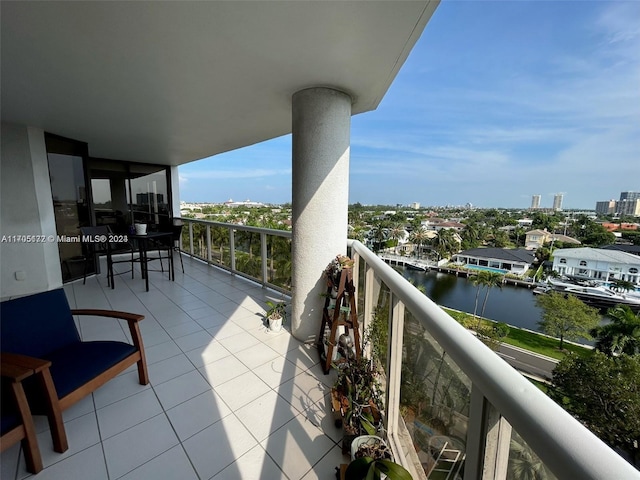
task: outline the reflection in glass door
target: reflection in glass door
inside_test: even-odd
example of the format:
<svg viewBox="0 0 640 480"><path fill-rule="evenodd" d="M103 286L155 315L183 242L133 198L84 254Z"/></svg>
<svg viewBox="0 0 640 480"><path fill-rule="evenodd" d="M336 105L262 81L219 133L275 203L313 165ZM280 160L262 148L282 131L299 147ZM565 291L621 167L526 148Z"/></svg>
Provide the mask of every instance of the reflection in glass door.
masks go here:
<svg viewBox="0 0 640 480"><path fill-rule="evenodd" d="M72 239L79 239L81 226L90 226L90 212L87 197L82 156L54 153L48 153L49 174L54 208L57 235ZM85 262L83 258L82 246L81 242L66 241L58 243L63 282L66 282L83 276L85 268ZM87 266L87 274L94 273L94 267L92 263Z"/></svg>

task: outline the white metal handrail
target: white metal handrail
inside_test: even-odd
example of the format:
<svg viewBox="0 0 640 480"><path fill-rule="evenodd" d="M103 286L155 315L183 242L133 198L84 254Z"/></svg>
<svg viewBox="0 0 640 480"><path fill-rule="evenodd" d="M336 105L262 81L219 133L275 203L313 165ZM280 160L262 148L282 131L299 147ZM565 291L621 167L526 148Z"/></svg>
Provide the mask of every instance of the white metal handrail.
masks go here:
<svg viewBox="0 0 640 480"><path fill-rule="evenodd" d="M430 334L456 363L473 383L474 391L479 392L515 429L558 479L600 479L627 480L640 478L640 473L558 405L511 367L463 327L360 242L349 239L348 245L359 259L363 260L391 291L397 303L410 311L415 318L423 322ZM265 237L269 235L291 238L292 232L184 218L189 225L189 253L193 255L193 233L192 224L197 223L229 230L232 263L231 272L244 276L248 275L236 270L233 260L235 251L233 231L247 231L261 234L262 266L266 265ZM278 286L269 284L263 273L263 280L253 277L249 277L263 284L281 290ZM207 258L211 259L210 235L207 235ZM388 355L392 361L402 361L400 356ZM372 312L372 305L365 305L365 312ZM397 336L391 331L391 337L402 338L402 331ZM484 443L470 439L469 445ZM390 425L398 424L391 420Z"/></svg>
<svg viewBox="0 0 640 480"><path fill-rule="evenodd" d="M348 241L349 245L355 253L371 267L392 293L415 317L423 322L429 332L487 399L514 428L558 479L618 479L623 480L640 478L640 473L580 423L499 357L423 294L409 284L404 278L358 241ZM401 357L391 355L392 361L401 361ZM390 337L397 337L391 331Z"/></svg>
<svg viewBox="0 0 640 480"><path fill-rule="evenodd" d="M267 256L267 236L274 236L291 239L292 235L290 231L262 228L258 227L225 223L220 222L187 218L181 216L181 220L188 225L189 243L189 248L186 252L193 256L201 258L194 253L194 241L193 224L200 224L206 226L206 256L205 261L212 263L211 234L211 227L222 228L228 231L229 238L230 258L230 266L218 265L221 268L227 269L233 273L253 280L267 287L290 294L287 290L278 285L273 284L268 281L267 270L268 261ZM262 269L262 279L253 276L241 271L236 268L236 262L235 233L238 231L256 233L260 235L260 254ZM179 247L184 251L182 247L182 238Z"/></svg>

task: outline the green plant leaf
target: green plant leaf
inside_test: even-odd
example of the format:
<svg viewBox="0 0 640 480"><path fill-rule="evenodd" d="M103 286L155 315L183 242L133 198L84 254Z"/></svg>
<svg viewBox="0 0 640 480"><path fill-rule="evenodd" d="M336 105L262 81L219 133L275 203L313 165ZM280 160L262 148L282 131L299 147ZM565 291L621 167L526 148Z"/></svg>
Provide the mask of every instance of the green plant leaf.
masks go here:
<svg viewBox="0 0 640 480"><path fill-rule="evenodd" d="M382 473L386 474L390 480L412 480L411 474L402 466L396 463L389 460L381 459L383 460L376 460L374 464L378 470Z"/></svg>
<svg viewBox="0 0 640 480"><path fill-rule="evenodd" d="M375 460L370 457L362 457L352 461L348 466L344 476L348 480L372 480L379 479L381 474L386 474L389 480L412 480L412 476L405 468L398 464L389 460Z"/></svg>

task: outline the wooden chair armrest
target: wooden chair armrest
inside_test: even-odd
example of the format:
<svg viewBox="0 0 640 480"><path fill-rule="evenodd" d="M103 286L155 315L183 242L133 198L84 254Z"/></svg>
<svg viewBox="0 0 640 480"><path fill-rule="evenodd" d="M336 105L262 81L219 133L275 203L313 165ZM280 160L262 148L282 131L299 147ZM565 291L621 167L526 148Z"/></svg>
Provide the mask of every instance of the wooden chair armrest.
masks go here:
<svg viewBox="0 0 640 480"><path fill-rule="evenodd" d="M28 370L32 373L37 373L49 368L51 365L51 361L25 355L5 352L0 353L0 362L1 360L4 372L4 366L11 366Z"/></svg>
<svg viewBox="0 0 640 480"><path fill-rule="evenodd" d="M5 363L4 361L0 361L0 375L5 378L7 378L15 382L20 382L34 373L32 369L29 369L22 366L9 363Z"/></svg>
<svg viewBox="0 0 640 480"><path fill-rule="evenodd" d="M137 314L126 312L116 311L112 310L92 309L72 309L71 311L72 315L83 315L98 316L121 319L125 320L129 322L138 322L144 319L144 315Z"/></svg>
<svg viewBox="0 0 640 480"><path fill-rule="evenodd" d="M83 315L100 316L127 320L134 346L144 354L144 350L141 333L139 327L139 322L145 318L144 315L111 310L91 309L72 309L71 311L72 315Z"/></svg>

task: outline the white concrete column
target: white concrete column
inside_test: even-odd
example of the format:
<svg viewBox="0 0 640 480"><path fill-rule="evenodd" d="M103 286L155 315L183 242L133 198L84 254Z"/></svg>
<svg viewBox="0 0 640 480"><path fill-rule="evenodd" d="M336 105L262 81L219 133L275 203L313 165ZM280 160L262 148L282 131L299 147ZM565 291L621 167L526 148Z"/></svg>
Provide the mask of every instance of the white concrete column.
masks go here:
<svg viewBox="0 0 640 480"><path fill-rule="evenodd" d="M325 292L326 286L322 273L327 264L338 254L345 254L347 238L351 99L348 94L329 88L309 88L293 94L292 117L292 216L293 224L292 247L292 334L301 341L311 341L318 335L322 316L323 299L320 295Z"/></svg>
<svg viewBox="0 0 640 480"><path fill-rule="evenodd" d="M172 205L171 205L173 217L180 217L180 188L178 166L171 166L170 169L171 182L172 200Z"/></svg>

